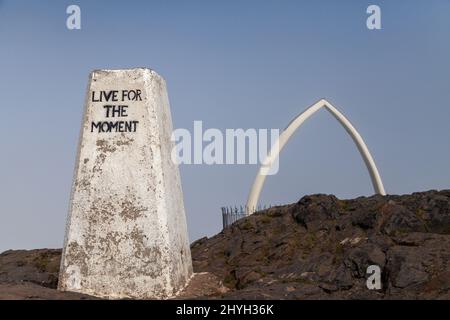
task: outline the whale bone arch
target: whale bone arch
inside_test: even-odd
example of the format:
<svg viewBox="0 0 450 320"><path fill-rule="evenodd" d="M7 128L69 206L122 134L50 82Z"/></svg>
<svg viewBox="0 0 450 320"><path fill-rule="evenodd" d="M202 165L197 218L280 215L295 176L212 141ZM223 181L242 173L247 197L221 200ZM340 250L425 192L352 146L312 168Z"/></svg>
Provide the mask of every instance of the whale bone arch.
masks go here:
<svg viewBox="0 0 450 320"><path fill-rule="evenodd" d="M370 176L373 187L376 194L386 195L382 180L372 156L361 136L346 117L340 112L329 102L325 99L321 99L294 118L280 135L278 139L274 144L265 160L263 162L256 176L249 195L246 207L246 211L247 215L254 213L267 175L274 162L278 157L281 151L295 131L311 116L322 108L326 108L333 116L345 129L356 145L364 161Z"/></svg>

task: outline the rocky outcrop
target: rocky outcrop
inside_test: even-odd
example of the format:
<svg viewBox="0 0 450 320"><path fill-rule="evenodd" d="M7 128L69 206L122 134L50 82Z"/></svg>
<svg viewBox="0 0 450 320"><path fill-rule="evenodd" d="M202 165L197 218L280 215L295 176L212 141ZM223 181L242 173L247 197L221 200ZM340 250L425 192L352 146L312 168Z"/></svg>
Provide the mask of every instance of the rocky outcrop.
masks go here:
<svg viewBox="0 0 450 320"><path fill-rule="evenodd" d="M9 250L0 254L0 299L93 299L93 297L76 293L63 293L56 290L61 257L61 249L38 249L36 250Z"/></svg>
<svg viewBox="0 0 450 320"><path fill-rule="evenodd" d="M450 190L415 193L410 195L361 197L353 200L341 200L331 195L312 195L301 198L297 203L268 209L238 221L212 238L202 238L191 245L194 270L197 274L179 298L274 299L450 299ZM0 298L86 299L91 297L70 293L62 293L55 290L60 260L60 250L6 251L0 255ZM366 285L368 265L378 265L381 271L382 288L378 290L369 290Z"/></svg>
<svg viewBox="0 0 450 320"><path fill-rule="evenodd" d="M3 252L0 256L0 283L9 282L27 282L50 288L55 288L57 284L59 268L61 256L61 250L57 249L39 249L35 250L11 250Z"/></svg>
<svg viewBox="0 0 450 320"><path fill-rule="evenodd" d="M233 298L328 299L450 299L450 190L424 192L401 196L382 196L362 197L351 200L340 200L331 195L315 195L302 197L296 204L272 208L255 214L236 223L211 239L203 238L192 244L195 270L214 272L231 290L224 297ZM368 265L377 265L381 268L382 290L369 290L366 285Z"/></svg>

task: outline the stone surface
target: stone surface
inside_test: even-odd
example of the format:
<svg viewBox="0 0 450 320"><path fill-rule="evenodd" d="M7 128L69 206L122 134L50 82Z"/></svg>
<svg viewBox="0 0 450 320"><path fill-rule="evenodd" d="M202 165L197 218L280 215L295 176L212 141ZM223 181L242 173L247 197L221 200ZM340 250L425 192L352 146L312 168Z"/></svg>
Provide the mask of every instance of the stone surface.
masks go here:
<svg viewBox="0 0 450 320"><path fill-rule="evenodd" d="M395 195L363 197L351 200L341 200L331 195L313 195L303 197L295 204L267 209L237 222L214 237L200 239L191 245L195 272L207 271L215 274L231 290L220 297L238 299L445 299L450 299L450 190L416 193L400 196ZM382 290L370 290L366 287L367 267L374 264L380 267L382 274Z"/></svg>
<svg viewBox="0 0 450 320"><path fill-rule="evenodd" d="M11 282L26 282L49 288L56 288L58 281L58 277L61 260L61 250L57 249L40 249L31 251L25 250L9 250L0 254L0 283Z"/></svg>
<svg viewBox="0 0 450 320"><path fill-rule="evenodd" d="M98 70L91 73L82 127L69 214L58 289L65 291L72 291L107 298L166 298L174 295L185 286L192 273L192 266L178 166L171 161L172 143L170 139L172 131L172 123L165 81L157 73L148 69L139 68L127 70Z"/></svg>

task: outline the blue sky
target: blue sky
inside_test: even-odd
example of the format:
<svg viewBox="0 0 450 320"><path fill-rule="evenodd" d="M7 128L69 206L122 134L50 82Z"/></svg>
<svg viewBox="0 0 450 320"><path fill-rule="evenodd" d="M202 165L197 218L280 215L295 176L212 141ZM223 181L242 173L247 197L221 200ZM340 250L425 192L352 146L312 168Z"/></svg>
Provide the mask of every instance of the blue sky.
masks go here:
<svg viewBox="0 0 450 320"><path fill-rule="evenodd" d="M202 120L204 128L284 128L289 121L307 106L324 97L333 102L352 122L364 138L374 157L388 193L397 194L450 187L450 0L416 1L163 1L22 1L0 0L0 85L2 118L0 128L0 251L13 248L61 247L68 205L82 110L89 72L94 69L106 68L151 67L167 80L174 127L192 129L194 120ZM361 158L348 135L330 115L323 111L314 116L296 133L281 155L279 173L267 179L260 202L271 204L294 202L307 193L331 193L345 199L372 193L370 181ZM191 240L217 233L221 228L220 206L244 204L257 169L254 165L229 166L185 165L180 167ZM66 27L66 6L76 4L81 7L82 29L70 31ZM382 30L368 30L366 8L371 4L380 5L382 15Z"/></svg>

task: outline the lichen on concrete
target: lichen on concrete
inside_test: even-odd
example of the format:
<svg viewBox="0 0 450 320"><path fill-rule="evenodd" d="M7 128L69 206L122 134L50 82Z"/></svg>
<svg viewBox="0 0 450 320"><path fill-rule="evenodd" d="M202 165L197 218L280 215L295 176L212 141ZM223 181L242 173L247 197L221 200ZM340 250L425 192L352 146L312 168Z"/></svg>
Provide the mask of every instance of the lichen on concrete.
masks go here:
<svg viewBox="0 0 450 320"><path fill-rule="evenodd" d="M173 144L170 139L172 128L169 104L164 80L153 71L146 69L125 70L101 70L92 72L87 98L80 141L62 262L59 289L109 298L167 298L184 287L192 273L192 267L178 166L171 161L170 155ZM91 124L106 121L114 121L124 118L138 122L135 132L104 132L93 130ZM142 100L136 101L99 102L92 99L93 93L98 97L111 97L110 91L117 91L117 98L123 90L140 90ZM105 105L126 105L126 110L121 117L118 111L113 117L105 115Z"/></svg>

